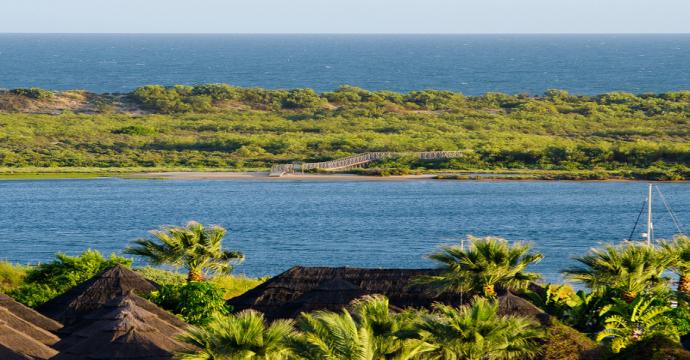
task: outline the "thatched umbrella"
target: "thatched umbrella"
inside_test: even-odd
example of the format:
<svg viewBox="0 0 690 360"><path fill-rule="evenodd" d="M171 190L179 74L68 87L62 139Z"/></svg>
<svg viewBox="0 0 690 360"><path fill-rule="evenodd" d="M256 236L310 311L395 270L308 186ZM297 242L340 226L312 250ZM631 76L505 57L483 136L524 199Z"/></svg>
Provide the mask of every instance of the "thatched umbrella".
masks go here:
<svg viewBox="0 0 690 360"><path fill-rule="evenodd" d="M58 349L65 349L91 336L95 330L102 328L105 323L117 321L123 318L125 314L129 314L139 321L154 328L162 333L172 337L182 334L188 325L173 315L168 313L142 298L132 293L115 299L101 308L83 316L81 321L67 328L62 331L62 340L54 346ZM152 309L153 312L146 309Z"/></svg>
<svg viewBox="0 0 690 360"><path fill-rule="evenodd" d="M56 355L57 351L28 335L9 326L7 322L0 320L0 353L2 359L49 359Z"/></svg>
<svg viewBox="0 0 690 360"><path fill-rule="evenodd" d="M158 289L154 283L145 279L133 271L121 265L117 265L106 270L83 283L76 286L59 296L38 307L39 312L66 325L79 321L83 315L99 308L116 298L132 291L142 294L146 294Z"/></svg>
<svg viewBox="0 0 690 360"><path fill-rule="evenodd" d="M26 306L16 301L7 295L0 293L0 308L4 308L14 315L34 325L43 329L54 333L62 328L62 324L49 318Z"/></svg>
<svg viewBox="0 0 690 360"><path fill-rule="evenodd" d="M422 286L411 286L412 280L419 276L433 274L438 270L430 269L370 269L339 267L306 267L296 266L272 278L253 289L227 302L237 310L253 309L262 312L270 319L290 317L295 315L294 309L299 308L302 296L318 288L321 284L334 279L341 279L351 284L360 290L362 295L382 294L388 297L391 305L398 308L415 307L428 307L435 302L441 302L449 304L459 304L463 297L450 294L435 295ZM464 297L469 300L469 295Z"/></svg>
<svg viewBox="0 0 690 360"><path fill-rule="evenodd" d="M59 339L56 335L33 324L21 318L16 316L7 309L3 307L0 307L0 321L3 321L7 326L32 338L46 345L54 345Z"/></svg>
<svg viewBox="0 0 690 360"><path fill-rule="evenodd" d="M508 291L499 291L498 301L499 305L498 313L502 315L516 315L528 317L538 321L543 325L549 325L551 316L529 301Z"/></svg>
<svg viewBox="0 0 690 360"><path fill-rule="evenodd" d="M90 325L82 329L63 341L60 355L54 358L58 360L95 359L138 359L142 360L157 359L170 359L176 351L188 350L187 346L174 339L181 333L181 329L175 328L158 318L153 314L137 306L130 300L123 300L120 305L112 310L101 313L101 319L95 321Z"/></svg>
<svg viewBox="0 0 690 360"><path fill-rule="evenodd" d="M353 284L337 276L336 278L325 281L320 284L314 289L306 293L301 297L294 301L295 306L291 317L295 317L302 312L309 312L317 310L326 310L337 311L345 307L356 299L366 295L366 293Z"/></svg>

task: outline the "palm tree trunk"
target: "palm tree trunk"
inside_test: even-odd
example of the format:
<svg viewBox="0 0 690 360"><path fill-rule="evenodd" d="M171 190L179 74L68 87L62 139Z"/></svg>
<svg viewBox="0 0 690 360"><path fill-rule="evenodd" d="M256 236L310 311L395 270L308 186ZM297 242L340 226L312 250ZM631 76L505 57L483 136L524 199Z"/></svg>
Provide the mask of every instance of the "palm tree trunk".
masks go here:
<svg viewBox="0 0 690 360"><path fill-rule="evenodd" d="M632 303L635 299L637 297L637 293L636 292L628 291L624 291L622 295L622 299L627 303Z"/></svg>
<svg viewBox="0 0 690 360"><path fill-rule="evenodd" d="M490 297L495 297L496 295L495 286L492 284L485 284L483 290L485 296Z"/></svg>
<svg viewBox="0 0 690 360"><path fill-rule="evenodd" d="M188 271L187 282L191 282L194 281L199 282L204 281L204 277L202 272L196 269L191 269Z"/></svg>
<svg viewBox="0 0 690 360"><path fill-rule="evenodd" d="M687 295L690 295L690 273L685 273L680 275L679 280L677 291Z"/></svg>

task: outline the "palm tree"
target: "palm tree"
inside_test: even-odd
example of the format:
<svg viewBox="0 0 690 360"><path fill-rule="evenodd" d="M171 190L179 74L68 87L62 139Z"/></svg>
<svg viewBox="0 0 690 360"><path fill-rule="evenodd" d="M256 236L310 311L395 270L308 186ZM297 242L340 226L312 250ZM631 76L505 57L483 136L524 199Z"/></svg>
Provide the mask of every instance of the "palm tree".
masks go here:
<svg viewBox="0 0 690 360"><path fill-rule="evenodd" d="M422 333L427 334L427 340L437 347L432 353L437 359L455 360L460 359L474 360L487 359L520 359L533 358L539 351L539 341L543 336L538 326L534 321L524 317L514 316L498 316L498 301L476 297L471 305L467 305L459 308L440 304L435 304L435 313L427 315L420 327Z"/></svg>
<svg viewBox="0 0 690 360"><path fill-rule="evenodd" d="M352 312L359 327L367 330L373 342L374 352L378 358L394 360L408 360L416 358L423 354L435 348L421 339L417 330L420 317L418 311L408 310L397 313L391 311L388 298L380 295L362 297L352 303Z"/></svg>
<svg viewBox="0 0 690 360"><path fill-rule="evenodd" d="M672 259L670 265L670 269L674 271L679 276L678 291L686 295L690 295L690 238L686 236L675 237L672 241L661 241L660 244L665 257Z"/></svg>
<svg viewBox="0 0 690 360"><path fill-rule="evenodd" d="M639 294L648 291L654 291L662 287L669 280L661 275L668 266L672 259L663 256L651 246L645 244L631 243L625 243L618 246L608 245L603 248L593 248L589 254L575 259L583 265L569 268L563 271L570 279L581 282L594 291L600 294L610 290L630 304Z"/></svg>
<svg viewBox="0 0 690 360"><path fill-rule="evenodd" d="M526 267L531 264L539 262L544 256L539 253L529 253L530 247L529 243L516 242L511 245L505 239L493 237L478 238L469 236L470 245L468 249L458 245L442 246L440 252L432 254L430 258L440 264L441 270L438 275L420 277L414 282L427 285L434 291L439 292L449 291L454 292L472 291L492 297L496 295L496 286L511 290L525 288L533 281L541 277L536 273L525 272Z"/></svg>
<svg viewBox="0 0 690 360"><path fill-rule="evenodd" d="M351 312L344 310L339 313L324 311L320 311L310 314L302 314L298 323L298 327L301 332L295 339L293 346L297 355L306 359L388 360L408 360L417 358L434 347L419 338L416 322L419 318L416 312L408 311L395 314L391 312L387 297L378 295L364 297L352 303Z"/></svg>
<svg viewBox="0 0 690 360"><path fill-rule="evenodd" d="M604 306L600 312L600 316L606 316L604 330L598 333L597 337L597 341L607 340L611 345L613 352L617 353L622 349L631 343L641 340L645 337L654 334L665 334L674 333L675 329L669 322L669 318L663 315L672 310L670 306L657 304L657 300L653 297L639 296L632 302L628 303L620 299L614 299L614 303Z"/></svg>
<svg viewBox="0 0 690 360"><path fill-rule="evenodd" d="M181 337L182 341L197 348L181 353L177 357L183 360L234 360L238 359L247 360L277 360L288 359L292 353L290 342L295 335L294 323L290 320L277 320L267 326L263 314L250 310L246 310L234 315L218 318L205 327L194 327Z"/></svg>
<svg viewBox="0 0 690 360"><path fill-rule="evenodd" d="M375 345L369 330L359 326L347 310L343 310L339 313L324 311L319 311L312 313L302 313L296 324L301 333L294 339L293 348L297 355L304 359L319 360L344 359L351 360L375 360Z"/></svg>
<svg viewBox="0 0 690 360"><path fill-rule="evenodd" d="M225 229L216 225L207 228L197 222L191 221L185 227L165 226L158 230L150 231L155 240L147 239L139 239L132 242L136 245L125 249L125 253L145 257L151 264L156 265L166 264L176 266L184 266L188 272L187 281L204 281L204 272L209 271L228 273L232 270L232 262L243 260L243 255L239 252L222 250L222 240L226 233Z"/></svg>

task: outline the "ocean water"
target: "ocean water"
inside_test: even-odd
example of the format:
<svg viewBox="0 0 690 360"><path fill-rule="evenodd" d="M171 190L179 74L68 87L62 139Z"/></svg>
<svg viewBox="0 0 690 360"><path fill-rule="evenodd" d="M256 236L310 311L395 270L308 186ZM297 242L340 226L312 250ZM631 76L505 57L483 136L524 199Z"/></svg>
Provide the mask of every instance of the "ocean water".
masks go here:
<svg viewBox="0 0 690 360"><path fill-rule="evenodd" d="M204 180L182 181L100 179L96 180L0 181L0 259L33 263L51 260L57 250L76 255L88 247L107 253L119 252L133 239L147 236L147 231L164 224L182 224L192 219L209 224L221 224L229 229L226 247L243 251L247 259L235 272L253 275L274 275L295 265L401 268L434 267L433 263L424 257L440 245L455 242L452 238L495 235L512 240L533 241L536 250L543 252L546 258L532 269L542 272L548 281L560 281L562 269L574 263L571 257L582 255L602 242L618 242L629 236L646 196L646 184L641 182L552 182L392 181L232 181ZM690 221L690 184L686 183L658 184L682 224ZM657 237L670 237L677 231L658 196L653 204ZM640 239L643 223L635 231L634 238Z"/></svg>
<svg viewBox="0 0 690 360"><path fill-rule="evenodd" d="M190 84L223 82L243 86L274 88L310 87L322 91L333 90L344 83L375 90L382 89L404 91L431 88L453 90L476 96L489 91L539 94L550 88L565 89L578 94L597 94L611 91L658 92L690 88L690 35L59 35L0 34L0 89L36 86L55 90L84 89L99 92L125 92L144 84Z"/></svg>

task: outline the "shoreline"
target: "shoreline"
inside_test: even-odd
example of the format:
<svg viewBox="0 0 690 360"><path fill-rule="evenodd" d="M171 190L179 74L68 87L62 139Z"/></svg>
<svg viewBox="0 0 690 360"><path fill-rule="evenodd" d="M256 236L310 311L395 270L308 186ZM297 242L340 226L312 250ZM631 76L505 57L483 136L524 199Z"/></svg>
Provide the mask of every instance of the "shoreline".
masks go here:
<svg viewBox="0 0 690 360"><path fill-rule="evenodd" d="M280 177L270 177L268 171L214 171L210 170L194 171L114 171L104 170L106 171L83 172L78 171L54 172L46 172L40 171L30 172L0 173L0 181L41 180L92 180L109 178L131 180L208 180L231 181L375 181L418 181L422 180L449 181L507 182L556 182L560 181L573 182L649 182L672 183L688 183L690 180L654 180L617 178L603 179L564 179L544 178L542 177L550 172L484 172L480 170L473 172L446 172L419 174L384 176L364 175L341 173L326 174L322 173L291 175L284 175Z"/></svg>

